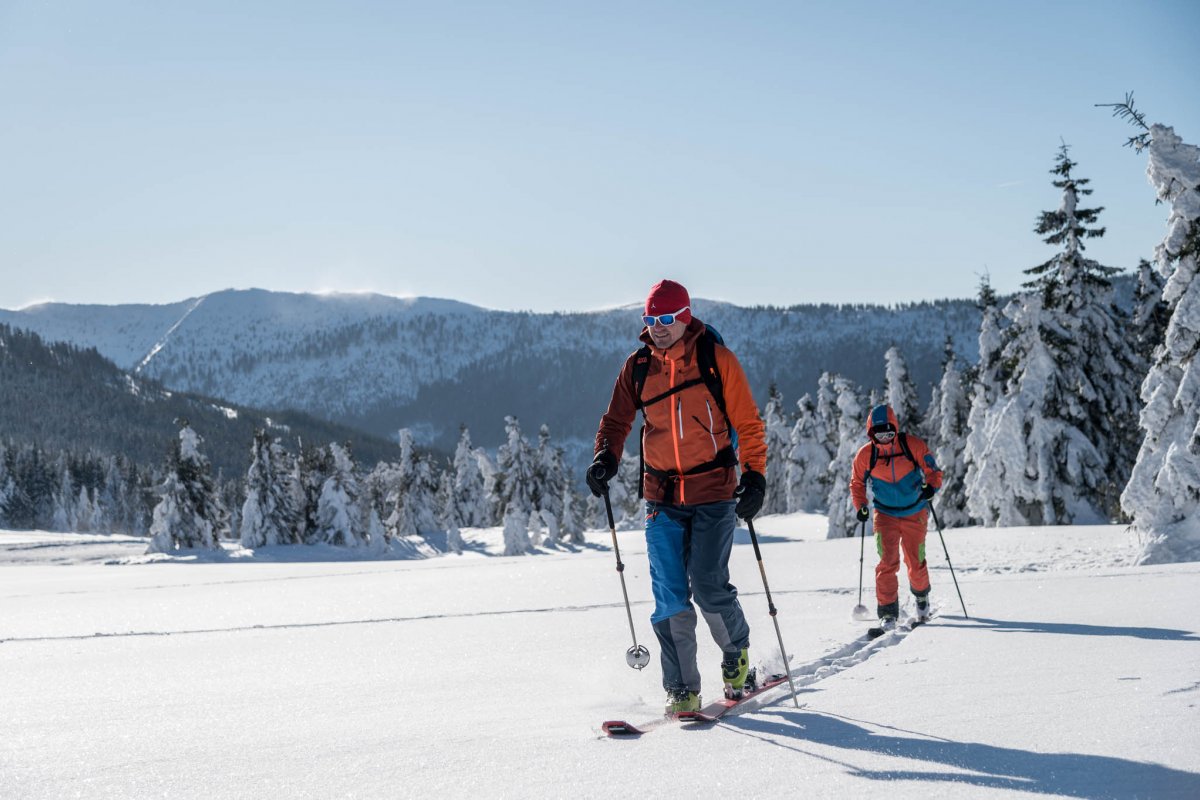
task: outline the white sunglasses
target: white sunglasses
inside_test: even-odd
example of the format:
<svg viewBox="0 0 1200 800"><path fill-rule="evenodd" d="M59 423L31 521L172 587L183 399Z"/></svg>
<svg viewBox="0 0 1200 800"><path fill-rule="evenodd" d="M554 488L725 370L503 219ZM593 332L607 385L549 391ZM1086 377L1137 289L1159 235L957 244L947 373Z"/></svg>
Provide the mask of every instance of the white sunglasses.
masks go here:
<svg viewBox="0 0 1200 800"><path fill-rule="evenodd" d="M676 311L671 313L659 315L646 315L641 318L647 327L654 327L656 323L665 327L673 324L678 316L688 310L691 306L686 306Z"/></svg>

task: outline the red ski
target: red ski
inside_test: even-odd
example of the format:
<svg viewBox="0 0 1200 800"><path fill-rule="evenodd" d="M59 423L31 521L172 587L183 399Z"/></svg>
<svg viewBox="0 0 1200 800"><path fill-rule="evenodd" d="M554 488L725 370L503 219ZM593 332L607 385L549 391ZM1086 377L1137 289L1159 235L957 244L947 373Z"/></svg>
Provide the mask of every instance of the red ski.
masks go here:
<svg viewBox="0 0 1200 800"><path fill-rule="evenodd" d="M706 705L697 711L662 716L644 723L634 725L622 720L612 720L602 723L602 729L609 737L633 737L641 735L661 726L677 722L681 724L706 724L715 722L747 700L788 680L785 674L776 674L770 676L754 689L744 692L739 699L723 698Z"/></svg>

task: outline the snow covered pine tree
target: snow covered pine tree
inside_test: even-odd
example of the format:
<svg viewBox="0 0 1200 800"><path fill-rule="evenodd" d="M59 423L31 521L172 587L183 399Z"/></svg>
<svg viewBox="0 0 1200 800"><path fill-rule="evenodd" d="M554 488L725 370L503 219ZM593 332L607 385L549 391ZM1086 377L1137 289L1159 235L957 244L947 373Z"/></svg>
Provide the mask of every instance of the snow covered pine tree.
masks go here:
<svg viewBox="0 0 1200 800"><path fill-rule="evenodd" d="M1034 277L1003 311L1010 324L1003 331L999 360L1010 372L1002 392L980 416L973 408L968 489L969 511L986 525L1040 525L1106 521L1118 515L1117 492L1131 462L1128 442L1121 437L1130 429L1135 412L1136 359L1126 337L1124 315L1113 305L1110 278L1117 270L1083 257L1084 239L1102 236L1105 229L1092 227L1102 209L1078 207L1079 196L1090 194L1086 179L1074 178L1066 144L1057 156L1054 185L1063 191L1059 209L1042 213L1035 229L1048 244L1063 246L1051 259L1025 271ZM985 344L981 330L981 372Z"/></svg>
<svg viewBox="0 0 1200 800"><path fill-rule="evenodd" d="M1196 361L1200 346L1200 147L1184 142L1171 127L1159 124L1147 125L1141 115L1133 109L1131 95L1124 104L1116 104L1116 113L1132 120L1144 130L1128 142L1149 153L1148 177L1160 202L1168 205L1167 233L1155 252L1156 269L1165 280L1162 296L1169 318L1162 343L1153 352L1153 363L1141 386L1142 411L1139 424L1144 436L1130 480L1121 497L1122 506L1133 518L1135 527L1147 536L1142 560L1151 563L1200 558L1200 365Z"/></svg>
<svg viewBox="0 0 1200 800"><path fill-rule="evenodd" d="M201 437L193 431L185 420L169 454L165 479L158 489L161 500L154 510L150 531L151 541L148 553L170 553L179 549L202 548L220 550L220 539L227 531L226 522L228 515L221 505L213 480L208 460L200 451Z"/></svg>

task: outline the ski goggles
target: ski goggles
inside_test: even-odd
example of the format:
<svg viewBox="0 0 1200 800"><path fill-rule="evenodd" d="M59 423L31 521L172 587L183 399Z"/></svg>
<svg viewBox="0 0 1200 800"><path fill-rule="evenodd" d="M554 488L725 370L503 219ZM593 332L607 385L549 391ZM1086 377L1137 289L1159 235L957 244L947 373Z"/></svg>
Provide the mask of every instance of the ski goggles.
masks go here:
<svg viewBox="0 0 1200 800"><path fill-rule="evenodd" d="M896 432L892 430L880 430L872 433L872 438L881 443L887 443L892 441L896 437Z"/></svg>
<svg viewBox="0 0 1200 800"><path fill-rule="evenodd" d="M671 313L659 315L646 315L641 318L647 327L652 327L657 324L665 327L673 324L679 315L689 310L690 306L686 306L676 311Z"/></svg>

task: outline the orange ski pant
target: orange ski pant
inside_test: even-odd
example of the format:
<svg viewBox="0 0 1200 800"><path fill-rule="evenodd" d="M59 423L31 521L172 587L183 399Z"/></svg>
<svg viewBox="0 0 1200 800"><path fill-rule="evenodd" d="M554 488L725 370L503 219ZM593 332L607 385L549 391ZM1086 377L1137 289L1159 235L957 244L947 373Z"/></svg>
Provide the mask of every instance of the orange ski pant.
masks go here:
<svg viewBox="0 0 1200 800"><path fill-rule="evenodd" d="M900 554L902 550L910 587L914 592L924 593L931 587L925 555L925 542L928 511L922 510L916 514L905 517L895 517L876 511L873 520L875 540L880 561L876 568L876 584L877 602L882 606L898 600L898 572L900 564Z"/></svg>

